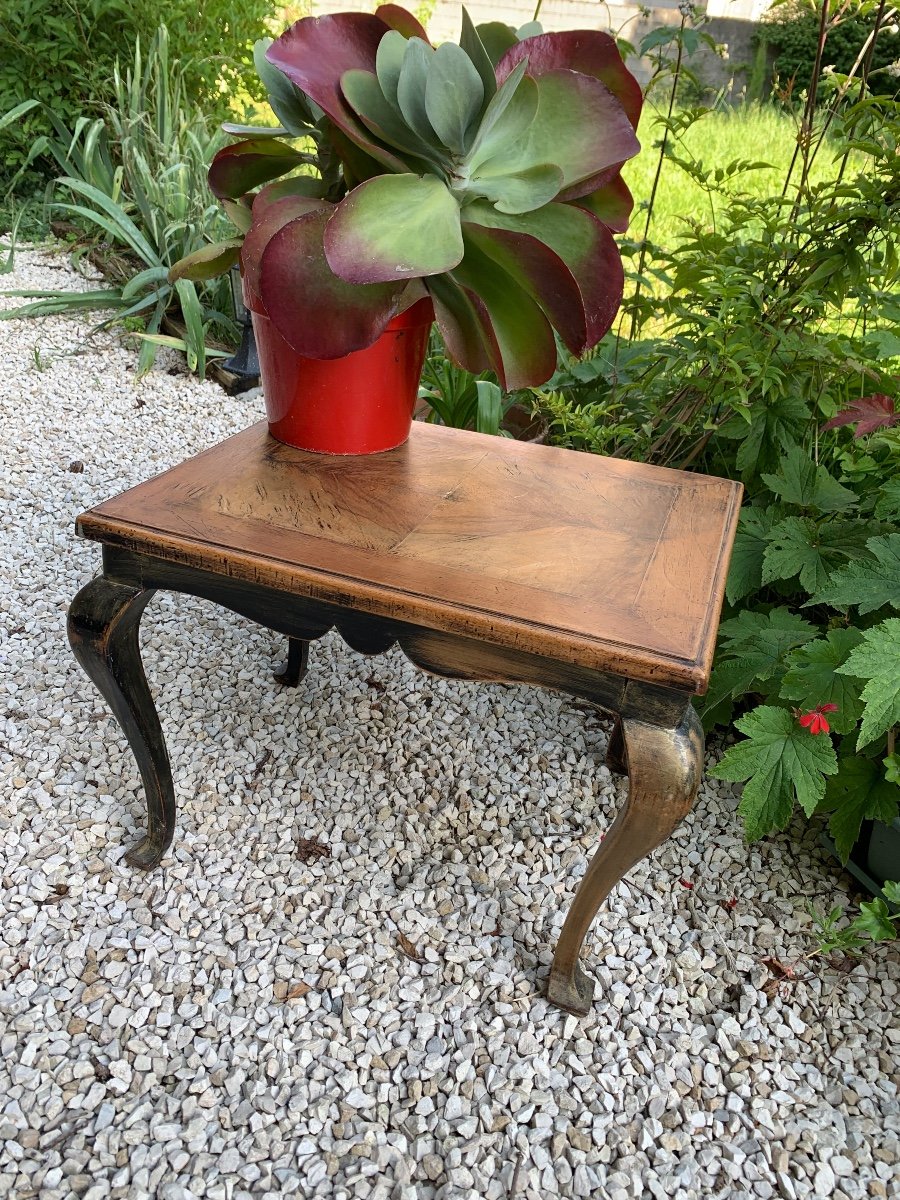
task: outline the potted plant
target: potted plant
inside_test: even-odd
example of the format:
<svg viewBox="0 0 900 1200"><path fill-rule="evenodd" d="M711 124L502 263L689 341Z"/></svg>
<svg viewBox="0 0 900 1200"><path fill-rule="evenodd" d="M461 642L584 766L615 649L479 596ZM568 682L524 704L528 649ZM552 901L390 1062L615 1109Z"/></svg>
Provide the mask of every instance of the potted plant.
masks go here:
<svg viewBox="0 0 900 1200"><path fill-rule="evenodd" d="M209 180L243 235L225 246L211 247L172 269L189 277L224 268L239 255L248 307L253 311L269 417L275 435L313 449L352 452L389 448L407 437L432 311L452 360L475 374L491 369L505 391L542 384L557 368L555 330L572 354L584 353L608 331L622 298L623 269L612 231L624 229L633 203L619 171L636 152L641 93L610 36L596 31L539 34L521 39L504 25L474 27L464 9L461 41L432 48L420 24L405 10L387 4L373 14L349 13L299 20L257 58L282 130L253 131L215 156ZM378 420L347 416L352 398L377 404ZM312 136L318 151L311 156L284 141L283 134ZM385 374L398 355L398 340L414 351L393 380ZM403 384L399 416L387 416L386 402L396 400ZM300 417L285 415L296 397L303 398ZM370 393L387 380L383 396Z"/></svg>

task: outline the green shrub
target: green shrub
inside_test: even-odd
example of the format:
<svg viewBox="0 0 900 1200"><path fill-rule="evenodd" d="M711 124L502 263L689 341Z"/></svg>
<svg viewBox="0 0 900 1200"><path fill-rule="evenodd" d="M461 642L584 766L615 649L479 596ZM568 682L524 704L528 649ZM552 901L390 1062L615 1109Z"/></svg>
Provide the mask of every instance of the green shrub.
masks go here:
<svg viewBox="0 0 900 1200"><path fill-rule="evenodd" d="M774 75L781 90L787 88L794 78L798 89L806 88L812 77L818 44L820 20L817 8L798 0L789 0L771 11L762 29L766 42L777 50L773 66ZM863 2L852 6L829 25L822 63L825 71L848 75L874 26L877 5ZM900 57L900 38L892 30L896 28L892 19L880 31L870 65L870 72L879 71L872 81L873 92L895 96L900 90L900 80L885 70Z"/></svg>
<svg viewBox="0 0 900 1200"><path fill-rule="evenodd" d="M51 109L62 122L72 128L81 116L98 116L103 102L111 100L114 62L130 63L138 36L145 47L151 41L163 10L151 0L0 0L0 114L29 99L40 100L47 108L31 112L20 125L0 132L0 192L24 162L33 139L52 130L45 109ZM229 111L229 96L242 85L252 95L257 84L254 71L242 69L251 59L253 41L266 34L273 7L268 0L169 0L163 12L169 30L172 59L181 61L187 95L205 110L213 122L223 119Z"/></svg>

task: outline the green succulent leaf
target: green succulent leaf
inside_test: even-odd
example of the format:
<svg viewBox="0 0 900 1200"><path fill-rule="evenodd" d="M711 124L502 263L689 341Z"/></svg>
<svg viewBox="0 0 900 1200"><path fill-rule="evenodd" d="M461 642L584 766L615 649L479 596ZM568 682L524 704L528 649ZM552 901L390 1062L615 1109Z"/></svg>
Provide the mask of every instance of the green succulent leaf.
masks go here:
<svg viewBox="0 0 900 1200"><path fill-rule="evenodd" d="M865 708L857 743L859 749L875 740L900 721L900 619L891 618L863 632L863 642L852 650L845 663L837 669L839 673L867 680L861 695Z"/></svg>
<svg viewBox="0 0 900 1200"><path fill-rule="evenodd" d="M506 172L493 176L483 171L471 180L466 189L469 195L484 198L491 202L499 212L512 215L527 213L549 204L560 191L563 176L560 169L552 164L530 167L518 173Z"/></svg>
<svg viewBox="0 0 900 1200"><path fill-rule="evenodd" d="M243 138L272 138L283 137L290 134L290 131L281 125L272 127L268 126L245 125L231 122L224 122L221 126L222 131L232 136Z"/></svg>
<svg viewBox="0 0 900 1200"><path fill-rule="evenodd" d="M515 30L510 26L501 22L488 22L477 25L476 30L489 58L495 67L511 47L515 46L519 42Z"/></svg>
<svg viewBox="0 0 900 1200"><path fill-rule="evenodd" d="M499 349L489 322L485 322L483 312L478 310L474 298L448 275L431 277L426 284L434 305L436 321L449 354L454 361L474 375L492 369L492 364L499 359Z"/></svg>
<svg viewBox="0 0 900 1200"><path fill-rule="evenodd" d="M534 80L525 77L526 63L522 63L507 79L495 94L487 106L468 153L465 166L469 174L476 174L480 165L523 137L535 119L538 107L538 90Z"/></svg>
<svg viewBox="0 0 900 1200"><path fill-rule="evenodd" d="M392 30L383 36L377 48L375 64L376 75L385 100L402 116L397 96L399 81L408 41L400 32Z"/></svg>
<svg viewBox="0 0 900 1200"><path fill-rule="evenodd" d="M223 274L238 261L243 239L230 239L230 240L206 246L182 258L169 269L168 281L173 284L178 280L204 281Z"/></svg>
<svg viewBox="0 0 900 1200"><path fill-rule="evenodd" d="M252 225L252 210L250 204L240 201L231 200L226 198L221 201L222 206L229 218L241 234L246 233Z"/></svg>
<svg viewBox="0 0 900 1200"><path fill-rule="evenodd" d="M840 759L838 773L828 780L822 809L830 812L829 829L841 860L846 862L858 838L863 820L879 820L888 823L897 816L900 803L900 787L884 781L878 762L859 756Z"/></svg>
<svg viewBox="0 0 900 1200"><path fill-rule="evenodd" d="M425 99L428 80L435 52L430 45L418 38L412 38L407 42L397 88L397 100L403 117L409 126L428 144L437 141L437 136L428 116Z"/></svg>
<svg viewBox="0 0 900 1200"><path fill-rule="evenodd" d="M296 137L309 133L315 122L306 97L284 74L267 59L266 54L274 39L262 38L255 42L253 50L254 65L261 82L266 90L271 108L285 129Z"/></svg>
<svg viewBox="0 0 900 1200"><path fill-rule="evenodd" d="M265 310L283 338L301 355L312 358L337 358L370 345L380 336L395 313L406 284L405 280L360 287L346 283L332 272L323 254L323 236L331 213L330 206L304 214L287 223L270 238L261 257L260 292ZM327 319L310 319L310 314L327 314ZM296 304L298 294L304 297L303 305Z"/></svg>
<svg viewBox="0 0 900 1200"><path fill-rule="evenodd" d="M771 490L785 502L812 509L822 513L843 512L856 506L857 498L854 492L837 482L825 467L816 464L804 448L796 446L783 456L776 474L763 474L762 479Z"/></svg>
<svg viewBox="0 0 900 1200"><path fill-rule="evenodd" d="M377 137L396 149L435 163L446 161L433 144L425 143L406 122L400 113L385 97L377 75L371 72L360 70L352 70L345 73L341 81L342 90L347 101L368 129Z"/></svg>
<svg viewBox="0 0 900 1200"><path fill-rule="evenodd" d="M428 120L443 144L460 156L464 154L470 144L476 122L482 111L484 96L484 86L475 65L463 49L454 43L446 42L438 47L430 61L425 90L425 107Z"/></svg>
<svg viewBox="0 0 900 1200"><path fill-rule="evenodd" d="M852 628L830 630L823 638L812 641L791 652L788 658L788 669L782 681L780 694L783 699L794 701L801 710L808 710L823 704L836 704L838 711L827 716L830 724L836 733L847 734L854 729L863 711L859 682L837 672L839 667L843 666L852 650L862 642L862 632Z"/></svg>
<svg viewBox="0 0 900 1200"><path fill-rule="evenodd" d="M634 205L632 193L620 175L616 175L613 179L587 194L576 199L571 202L591 213L611 229L617 232L623 232L627 230Z"/></svg>
<svg viewBox="0 0 900 1200"><path fill-rule="evenodd" d="M842 606L858 606L861 616L888 604L900 610L900 534L894 533L887 536L870 538L866 544L872 558L849 563L834 574L829 582L813 598L812 603Z"/></svg>
<svg viewBox="0 0 900 1200"><path fill-rule="evenodd" d="M455 268L464 255L458 204L442 181L435 176L381 175L358 186L338 206L325 232L325 253L332 270L348 283L361 284L382 283L438 274Z"/></svg>
<svg viewBox="0 0 900 1200"><path fill-rule="evenodd" d="M835 774L839 766L830 738L823 734L814 735L800 726L787 709L771 706L760 706L734 724L747 738L729 749L709 773L716 778L737 782L746 781L739 807L748 840L753 841L776 829L785 828L797 801L809 816L815 811L825 792L826 776Z"/></svg>
<svg viewBox="0 0 900 1200"><path fill-rule="evenodd" d="M481 38L464 5L462 11L462 24L459 45L473 63L481 79L484 92L484 104L488 103L497 91L497 84L494 66Z"/></svg>

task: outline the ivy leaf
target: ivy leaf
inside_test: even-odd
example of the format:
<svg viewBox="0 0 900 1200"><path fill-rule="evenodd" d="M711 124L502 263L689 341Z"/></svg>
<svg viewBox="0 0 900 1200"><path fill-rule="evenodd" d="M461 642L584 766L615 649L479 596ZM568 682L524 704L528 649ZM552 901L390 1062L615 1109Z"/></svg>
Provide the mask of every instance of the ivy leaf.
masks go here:
<svg viewBox="0 0 900 1200"><path fill-rule="evenodd" d="M873 513L877 519L887 521L895 521L900 520L900 476L885 481L881 486L879 496Z"/></svg>
<svg viewBox="0 0 900 1200"><path fill-rule="evenodd" d="M770 531L775 523L777 510L770 508L747 507L742 510L734 543L726 587L727 600L733 605L761 587L763 559Z"/></svg>
<svg viewBox="0 0 900 1200"><path fill-rule="evenodd" d="M889 822L897 816L900 799L900 788L884 780L878 762L859 756L840 759L838 773L827 781L823 809L830 812L829 829L842 862L846 862L859 834L863 820L878 820Z"/></svg>
<svg viewBox="0 0 900 1200"><path fill-rule="evenodd" d="M840 484L824 467L816 464L805 450L800 447L795 447L781 458L777 474L763 474L762 479L771 490L785 502L816 510L823 513L847 511L858 503L854 492Z"/></svg>
<svg viewBox="0 0 900 1200"><path fill-rule="evenodd" d="M894 400L883 393L875 393L850 402L847 408L836 413L822 428L829 429L855 423L854 438L860 438L881 428L890 428L900 422L900 412L896 411Z"/></svg>
<svg viewBox="0 0 900 1200"><path fill-rule="evenodd" d="M771 532L762 567L762 583L792 578L798 574L801 587L810 594L826 586L832 574L847 559L858 558L867 554L865 540L870 527L869 523L856 520L832 520L818 524L810 518L791 516L783 519Z"/></svg>
<svg viewBox="0 0 900 1200"><path fill-rule="evenodd" d="M900 532L885 536L870 538L867 542L867 548L875 560L867 559L849 563L834 574L830 582L815 595L810 603L844 606L858 605L861 616L888 604L900 610Z"/></svg>
<svg viewBox="0 0 900 1200"><path fill-rule="evenodd" d="M869 902L863 902L860 906L860 915L853 921L856 927L868 933L874 941L889 940L897 936L897 931L885 902L879 898Z"/></svg>
<svg viewBox="0 0 900 1200"><path fill-rule="evenodd" d="M862 692L865 708L856 748L861 748L877 738L900 720L900 619L891 618L864 632L862 643L853 650L837 672L868 680Z"/></svg>
<svg viewBox="0 0 900 1200"><path fill-rule="evenodd" d="M795 801L811 816L825 793L826 776L834 774L839 767L831 739L823 734L813 735L797 723L788 709L771 706L760 706L735 723L737 728L747 735L747 739L730 748L710 773L714 777L735 782L746 782L738 810L743 818L748 840L755 840L773 830L784 828L790 819Z"/></svg>
<svg viewBox="0 0 900 1200"><path fill-rule="evenodd" d="M830 630L824 638L810 642L792 652L788 659L788 669L783 679L780 694L781 698L797 702L798 707L805 710L824 704L837 704L838 712L829 715L829 722L836 733L847 734L853 730L863 711L859 683L835 672L843 665L852 650L862 642L863 634L854 628Z"/></svg>

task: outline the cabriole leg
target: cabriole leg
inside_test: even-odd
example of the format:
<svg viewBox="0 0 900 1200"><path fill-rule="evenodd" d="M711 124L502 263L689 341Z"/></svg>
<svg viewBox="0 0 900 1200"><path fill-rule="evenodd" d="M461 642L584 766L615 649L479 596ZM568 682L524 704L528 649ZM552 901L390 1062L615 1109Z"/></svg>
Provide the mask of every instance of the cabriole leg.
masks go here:
<svg viewBox="0 0 900 1200"><path fill-rule="evenodd" d="M693 707L689 705L679 728L665 729L631 718L621 721L629 784L628 800L591 860L565 920L551 970L547 996L556 1005L579 1016L588 1012L593 999L594 983L580 966L579 958L585 936L601 903L626 872L665 840L691 808L699 786L703 762L703 732Z"/></svg>
<svg viewBox="0 0 900 1200"><path fill-rule="evenodd" d="M297 687L308 671L309 642L293 637L288 637L288 657L283 669L274 675L275 681L284 686Z"/></svg>
<svg viewBox="0 0 900 1200"><path fill-rule="evenodd" d="M74 599L68 612L68 636L77 660L103 695L123 729L137 761L145 791L148 811L148 832L125 856L128 864L148 869L156 865L172 841L175 819L175 798L170 765L161 727L143 669L139 645L139 626L142 614L154 592L117 583L101 575L83 588Z"/></svg>

